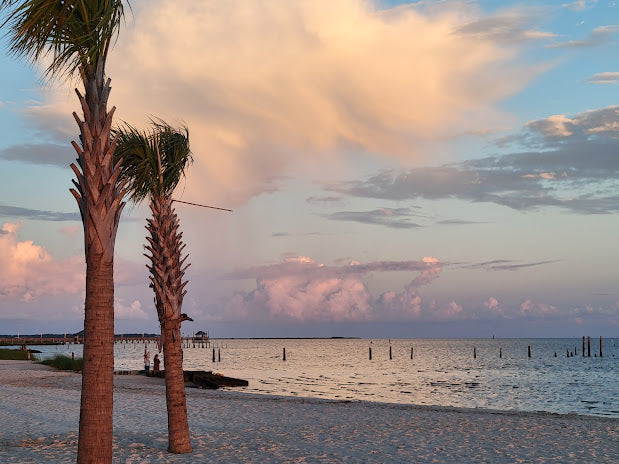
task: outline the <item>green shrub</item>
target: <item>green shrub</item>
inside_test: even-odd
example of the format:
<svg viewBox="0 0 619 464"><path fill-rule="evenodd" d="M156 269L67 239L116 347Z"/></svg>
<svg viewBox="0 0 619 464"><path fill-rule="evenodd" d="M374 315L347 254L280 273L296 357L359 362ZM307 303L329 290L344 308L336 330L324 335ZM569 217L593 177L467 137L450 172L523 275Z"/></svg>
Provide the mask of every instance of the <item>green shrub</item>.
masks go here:
<svg viewBox="0 0 619 464"><path fill-rule="evenodd" d="M41 363L49 366L54 367L60 370L65 370L82 371L83 367L83 359L81 358L72 359L71 357L65 355L61 355L57 354L52 358L41 361Z"/></svg>
<svg viewBox="0 0 619 464"><path fill-rule="evenodd" d="M0 360L28 360L28 352L24 350L18 349L10 349L0 348ZM30 357L31 360L36 360L35 356L31 352Z"/></svg>

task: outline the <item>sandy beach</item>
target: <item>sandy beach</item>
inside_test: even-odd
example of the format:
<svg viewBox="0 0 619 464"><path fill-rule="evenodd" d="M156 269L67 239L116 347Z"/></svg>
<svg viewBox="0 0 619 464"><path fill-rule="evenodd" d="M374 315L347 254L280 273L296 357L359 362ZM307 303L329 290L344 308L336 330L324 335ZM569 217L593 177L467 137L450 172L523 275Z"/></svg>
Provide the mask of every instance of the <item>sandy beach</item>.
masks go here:
<svg viewBox="0 0 619 464"><path fill-rule="evenodd" d="M359 402L345 402L253 395L235 391L187 390L189 419L194 451L189 455L174 455L167 453L167 425L164 380L139 376L115 376L114 443L114 463L183 463L230 462L281 463L285 462L346 463L481 463L547 462L566 463L619 463L619 420L586 416L504 412ZM73 463L76 457L81 378L79 374L62 372L30 362L0 361L0 420L3 426L0 432L0 463Z"/></svg>

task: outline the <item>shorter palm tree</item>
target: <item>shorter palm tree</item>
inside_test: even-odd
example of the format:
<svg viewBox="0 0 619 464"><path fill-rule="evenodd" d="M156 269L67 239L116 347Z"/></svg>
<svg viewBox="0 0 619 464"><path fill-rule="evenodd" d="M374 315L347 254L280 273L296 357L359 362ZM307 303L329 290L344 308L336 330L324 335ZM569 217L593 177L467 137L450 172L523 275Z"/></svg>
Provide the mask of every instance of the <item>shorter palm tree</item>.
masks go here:
<svg viewBox="0 0 619 464"><path fill-rule="evenodd" d="M164 349L166 397L168 415L169 451L175 453L187 453L192 451L189 433L182 363L181 324L184 320L192 320L181 312L183 298L186 293L184 289L188 282L182 279L188 266L184 264L188 256L182 257L184 246L179 228L179 220L172 206L172 194L192 160L189 145L188 128L175 129L162 121L153 121L153 127L150 132L141 132L128 124L117 130L118 142L115 154L121 163L121 179L127 181L130 199L137 203L149 198L152 217L147 219L148 241L145 256L151 261L147 266L150 271L150 285L154 290L156 307L160 324Z"/></svg>

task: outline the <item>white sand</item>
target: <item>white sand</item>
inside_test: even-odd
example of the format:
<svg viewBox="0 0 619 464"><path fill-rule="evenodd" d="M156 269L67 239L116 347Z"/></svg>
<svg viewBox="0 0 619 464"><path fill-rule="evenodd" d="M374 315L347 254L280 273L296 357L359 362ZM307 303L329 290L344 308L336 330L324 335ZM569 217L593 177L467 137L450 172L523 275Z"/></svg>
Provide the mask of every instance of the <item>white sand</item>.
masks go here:
<svg viewBox="0 0 619 464"><path fill-rule="evenodd" d="M162 380L140 376L115 376L114 463L281 463L286 462L345 463L483 463L548 462L565 463L619 463L619 420L572 415L510 413L448 408L435 408L360 402L349 403L310 399L272 397L227 391L187 389L193 452L188 455L167 454L167 423L165 403L165 388ZM81 375L61 372L33 363L16 361L0 361L0 463L73 463L76 457Z"/></svg>

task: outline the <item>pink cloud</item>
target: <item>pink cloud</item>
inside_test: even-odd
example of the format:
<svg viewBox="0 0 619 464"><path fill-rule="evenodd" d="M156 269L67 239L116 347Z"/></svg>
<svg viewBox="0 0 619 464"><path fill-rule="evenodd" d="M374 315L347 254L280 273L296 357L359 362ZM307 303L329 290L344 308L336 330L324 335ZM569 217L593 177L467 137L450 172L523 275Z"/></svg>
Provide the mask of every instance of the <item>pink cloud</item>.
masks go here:
<svg viewBox="0 0 619 464"><path fill-rule="evenodd" d="M455 320L462 319L468 317L472 317L470 314L468 315L465 314L463 306L453 300L444 305L439 305L435 302L431 305L431 309L429 308L427 315L427 319L442 320Z"/></svg>
<svg viewBox="0 0 619 464"><path fill-rule="evenodd" d="M520 315L530 317L539 317L550 316L559 314L559 311L556 306L551 305L543 303L535 303L531 300L527 298L520 306Z"/></svg>
<svg viewBox="0 0 619 464"><path fill-rule="evenodd" d="M135 124L145 120L145 114L156 114L167 120L184 119L190 128L196 163L191 169L185 195L235 206L260 193L278 190L281 176L286 174L292 159L319 167L328 159L331 169L349 169L337 156L351 147L374 155L409 159L429 156L415 148L431 141L492 127L511 125L511 117L502 112L496 104L526 85L531 78L543 71L542 66L525 65L517 58L521 47L514 42L507 44L487 34L466 32L467 27L477 22L503 21L500 16L484 16L477 8L462 8L455 2L440 9L419 9L409 5L386 10L367 0L272 1L266 9L262 3L249 0L212 1L206 9L202 0L171 2L160 0L136 1L133 5L135 23L123 30L109 60L109 73L113 80L112 104L118 103L118 116ZM75 108L74 94L63 88L29 111L30 117L57 132L74 133L74 125L67 107Z"/></svg>
<svg viewBox="0 0 619 464"><path fill-rule="evenodd" d="M85 267L83 257L75 256L59 260L55 259L45 248L37 245L32 241L18 241L18 233L21 223L5 223L2 227L0 234L0 299L17 299L27 303L42 296L47 295L77 294L83 291Z"/></svg>
<svg viewBox="0 0 619 464"><path fill-rule="evenodd" d="M347 266L326 266L306 257L287 257L282 263L236 271L227 277L236 279L254 277L256 281L256 289L248 293L238 293L227 303L226 316L238 319L262 319L306 321L355 322L379 320L409 320L421 316L422 301L416 291L419 286L428 284L439 276L441 269L439 261L434 258L425 258L421 261L385 262L375 262L363 264L353 260ZM421 273L400 292L388 291L376 297L372 296L363 280L369 273L395 270Z"/></svg>

